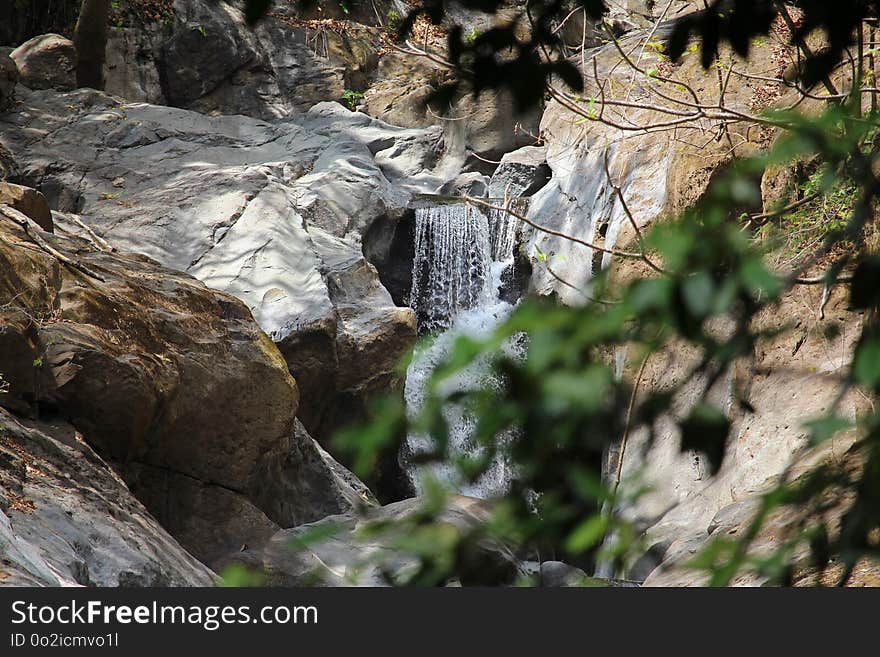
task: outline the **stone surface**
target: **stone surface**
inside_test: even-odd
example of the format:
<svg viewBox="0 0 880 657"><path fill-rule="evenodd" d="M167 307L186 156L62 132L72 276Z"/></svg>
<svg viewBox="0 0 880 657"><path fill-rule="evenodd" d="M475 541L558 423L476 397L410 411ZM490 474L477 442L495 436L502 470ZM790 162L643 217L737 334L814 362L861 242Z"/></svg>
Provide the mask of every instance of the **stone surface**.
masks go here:
<svg viewBox="0 0 880 657"><path fill-rule="evenodd" d="M468 172L459 175L454 179L446 183L437 189L436 193L442 196L469 196L479 198L484 198L488 196L489 182L488 177L478 172Z"/></svg>
<svg viewBox="0 0 880 657"><path fill-rule="evenodd" d="M68 39L56 34L48 34L35 37L18 46L11 54L20 74L20 83L32 89L45 89L68 90L76 88L76 67L77 59L74 44Z"/></svg>
<svg viewBox="0 0 880 657"><path fill-rule="evenodd" d="M55 248L104 280L64 264L36 246L15 223L0 217L0 369L10 389L0 399L0 405L22 415L66 418L82 435L85 441L123 477L140 500L186 548L206 563L244 543L261 541L278 529L351 509L354 501L369 497L363 486L350 477L295 424L299 392L278 349L256 325L245 305L232 296L210 290L188 275L172 271L143 256L106 252L79 238L42 234Z"/></svg>
<svg viewBox="0 0 880 657"><path fill-rule="evenodd" d="M396 53L389 53L382 58L379 64L377 80L365 93L364 103L368 113L396 125L411 127L438 125L443 127L447 143L461 145L468 155L467 164L470 169L486 174L493 171L503 154L534 142L539 132L542 107L519 113L507 92L485 92L476 99L470 94L462 94L447 108L436 107L430 102L431 96L448 77L448 72L422 58Z"/></svg>
<svg viewBox="0 0 880 657"><path fill-rule="evenodd" d="M53 232L53 223L51 211L45 197L39 192L31 188L0 181L0 204L4 204L12 207L26 215L44 230L48 232Z"/></svg>
<svg viewBox="0 0 880 657"><path fill-rule="evenodd" d="M414 559L402 551L388 548L395 539L393 535L381 535L364 539L356 536L357 532L372 523L406 518L420 507L421 500L414 498L375 509L362 516L331 516L320 522L279 532L263 547L230 555L225 563L237 563L264 574L267 586L386 586L392 580L405 576L415 564ZM483 564L473 572L473 581L461 581L462 585L488 585L511 584L526 573L513 554L499 542L483 541L474 548L473 562ZM487 516L484 502L459 496L452 499L441 520L462 533ZM295 542L312 532L331 531L331 537L297 550Z"/></svg>
<svg viewBox="0 0 880 657"><path fill-rule="evenodd" d="M372 19L354 23L363 10L341 15L345 22L322 20L332 17L327 11L315 16L296 3L279 3L257 26L247 26L239 9L231 4L197 0L174 0L174 17L162 24L124 26L109 35L106 68L106 91L130 100L172 105L214 114L239 114L266 119L293 115L306 111L317 102L340 100L346 89L362 90L375 72L382 44L373 7L369 9ZM318 19L307 23L303 17Z"/></svg>
<svg viewBox="0 0 880 657"><path fill-rule="evenodd" d="M361 236L378 219L403 214L413 193L432 190L443 180L449 159L440 129L414 130L396 128L333 103L321 103L297 119L272 123L241 117L209 117L182 110L139 104L125 104L91 90L65 94L30 92L21 111L0 121L0 141L20 154L21 178L43 190L59 211L73 205L92 229L118 249L139 251L245 301L262 328L279 344L304 392L303 416L307 429L322 440L337 424L321 420L327 408L337 419L342 404L363 405L376 388L386 389L399 359L416 338L411 311L396 307L361 254ZM343 370L338 355L367 352L376 357L369 367ZM42 139L52 131L51 144Z"/></svg>
<svg viewBox="0 0 880 657"><path fill-rule="evenodd" d="M15 87L19 78L18 70L16 65L9 55L4 52L0 52L0 112L6 111L14 105L15 97Z"/></svg>
<svg viewBox="0 0 880 657"><path fill-rule="evenodd" d="M506 154L501 159L500 164L491 177L488 190L488 196L494 198L502 198L506 195L511 198L531 196L547 184L552 174L551 170L546 161L547 149L543 147L533 146L526 146Z"/></svg>
<svg viewBox="0 0 880 657"><path fill-rule="evenodd" d="M23 422L0 408L0 586L211 586L216 576L182 548L158 523L134 497L120 478L83 440L82 434L64 422Z"/></svg>

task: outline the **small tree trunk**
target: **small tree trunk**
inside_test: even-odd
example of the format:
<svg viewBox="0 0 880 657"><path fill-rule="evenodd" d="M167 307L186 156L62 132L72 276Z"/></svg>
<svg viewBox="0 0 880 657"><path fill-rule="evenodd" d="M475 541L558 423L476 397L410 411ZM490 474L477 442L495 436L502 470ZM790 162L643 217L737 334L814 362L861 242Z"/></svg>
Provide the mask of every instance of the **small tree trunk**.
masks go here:
<svg viewBox="0 0 880 657"><path fill-rule="evenodd" d="M74 34L74 42L77 52L78 59L77 70L77 83L79 87L88 87L100 90L104 87L103 71L108 30L108 24L111 5L111 0L82 0L81 7Z"/></svg>

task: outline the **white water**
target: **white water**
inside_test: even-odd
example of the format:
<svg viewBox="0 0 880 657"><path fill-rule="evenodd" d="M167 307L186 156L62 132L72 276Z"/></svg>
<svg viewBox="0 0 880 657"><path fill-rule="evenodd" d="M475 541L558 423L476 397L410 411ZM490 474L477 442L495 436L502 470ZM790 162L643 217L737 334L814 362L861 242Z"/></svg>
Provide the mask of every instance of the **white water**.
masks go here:
<svg viewBox="0 0 880 657"><path fill-rule="evenodd" d="M477 338L488 336L510 313L513 306L500 299L501 274L513 263L518 221L504 212L494 210L484 213L470 204L455 203L416 210L416 231L411 302L419 320L419 333L434 333L436 339L415 354L407 372L405 395L408 412L414 416L424 405L427 384L435 367L442 361L458 336L465 335ZM511 476L509 464L499 457L493 461L488 472L475 484L457 480L455 469L447 465L432 466L429 473L463 494L484 498L504 493L508 488ZM450 449L453 454L475 454L478 448L471 439L475 421L458 407L449 404L444 411L449 428ZM476 361L444 383L444 392L461 391L499 385L489 371L487 363ZM429 437L411 434L408 441L411 452L417 454L431 446ZM412 471L418 490L426 471Z"/></svg>

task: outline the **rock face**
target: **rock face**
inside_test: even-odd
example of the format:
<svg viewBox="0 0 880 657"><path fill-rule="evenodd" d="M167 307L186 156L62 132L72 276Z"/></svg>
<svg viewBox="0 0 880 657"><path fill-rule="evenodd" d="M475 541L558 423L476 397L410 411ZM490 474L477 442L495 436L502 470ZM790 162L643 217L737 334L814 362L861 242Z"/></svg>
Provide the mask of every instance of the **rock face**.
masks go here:
<svg viewBox="0 0 880 657"><path fill-rule="evenodd" d="M413 192L436 187L446 164L445 144L440 130L401 130L331 103L320 104L296 120L270 123L238 116L211 118L187 111L146 105L126 105L90 90L66 95L38 92L25 96L25 108L0 120L0 140L20 155L21 178L43 190L56 210L68 209L71 198L89 226L116 247L142 252L173 268L191 273L210 286L245 300L261 327L279 344L303 393L303 420L308 430L323 439L338 426L339 414L323 417L339 398L355 408L396 378L396 363L415 339L414 317L408 309L397 308L380 284L375 269L361 256L361 235L379 218L402 215ZM346 364L350 354L356 355L357 368ZM362 367L364 353L375 359ZM51 144L42 138L52 131Z"/></svg>
<svg viewBox="0 0 880 657"><path fill-rule="evenodd" d="M76 88L76 71L77 59L75 47L70 40L56 34L47 34L32 38L12 51L11 56L19 71L21 84L33 89L45 89L68 90Z"/></svg>
<svg viewBox="0 0 880 657"><path fill-rule="evenodd" d="M325 14L307 17L320 19L304 22L305 10L294 3L280 3L272 7L272 12L254 27L247 26L239 9L228 3L214 3L207 0L174 0L174 13L162 23L125 24L110 33L108 41L105 88L108 92L128 99L187 108L207 113L238 114L267 119L287 116L305 111L318 102L341 99L346 89L362 90L376 69L382 44L381 29L375 26L376 15L360 23L352 22L352 15L343 15L347 23L321 20L332 16Z"/></svg>
<svg viewBox="0 0 880 657"><path fill-rule="evenodd" d="M388 546L396 540L391 534L365 540L356 536L357 532L370 524L402 519L418 510L421 500L411 499L374 509L364 517L346 516L332 516L317 523L279 532L261 548L237 553L229 561L258 571L266 575L266 584L273 586L386 586L392 580L403 577L416 563L413 558ZM526 574L515 556L504 546L496 542L482 542L474 548L473 563L478 565L472 574L473 579L459 582L464 585L488 585L511 584ZM449 500L449 507L439 521L463 533L487 517L481 501L459 496ZM297 539L304 539L310 532L330 531L331 538L299 549L295 548Z"/></svg>
<svg viewBox="0 0 880 657"><path fill-rule="evenodd" d="M762 342L753 359L736 367L732 377L712 391L716 405L727 410L733 423L724 465L716 477L709 477L699 455L679 452L679 434L667 420L649 452L644 435L635 435L624 460L624 477L642 468L642 481L653 489L629 512L648 528L649 543L654 546L654 568L648 568L646 585L698 585L706 582L706 574L683 566L711 537L742 535L755 510L755 497L789 470L792 477L804 472L808 465L827 458L837 462L846 456L852 439L840 435L829 448L817 453L809 450L805 420L818 416L835 401L840 391L855 337L859 336L863 315L847 311L847 293L839 288L831 294L826 310L827 320L816 321L814 309L820 304L821 290L795 289L778 307L758 318L758 329L776 327L781 316L798 329ZM645 369L644 384L659 389L683 376L691 361L691 355L681 351L654 357ZM789 513L772 519L757 545L768 549L781 540L786 527L795 524L796 516ZM840 400L840 413L852 418L866 411L869 401L854 391ZM754 410L748 413L732 402L734 390L740 390ZM698 396L696 381L676 403L683 407ZM841 327L840 335L832 339L823 330L832 321ZM737 584L760 584L760 578L742 577Z"/></svg>
<svg viewBox="0 0 880 657"><path fill-rule="evenodd" d="M0 586L211 586L216 576L182 548L156 521L134 497L120 478L83 440L82 434L65 422L23 422L0 408L0 576Z"/></svg>
<svg viewBox="0 0 880 657"><path fill-rule="evenodd" d="M294 424L298 403L298 389L276 347L254 322L246 306L232 296L212 291L186 274L171 272L146 257L106 252L80 239L43 233L41 237L84 269L73 268L41 249L14 223L0 216L0 369L9 388L0 405L20 415L63 418L81 432L86 442L124 478L136 496L187 549L207 563L245 542L259 542L281 527L315 520L329 511L343 512L368 496L363 486L341 475L340 467Z"/></svg>
<svg viewBox="0 0 880 657"><path fill-rule="evenodd" d="M506 154L502 157L499 165L491 177L488 190L488 196L495 198L503 198L506 194L511 198L531 196L545 186L552 176L552 172L546 161L547 151L546 147L526 146Z"/></svg>
<svg viewBox="0 0 880 657"><path fill-rule="evenodd" d="M497 162L505 153L534 143L538 134L542 111L540 107L524 112L518 112L508 92L485 92L475 99L469 94L463 94L447 108L431 106L431 95L447 78L448 72L421 58L391 52L382 58L379 64L377 80L365 93L365 108L368 113L396 125L411 127L441 125L448 135L447 139L461 144L467 152L466 167L471 170L491 175Z"/></svg>

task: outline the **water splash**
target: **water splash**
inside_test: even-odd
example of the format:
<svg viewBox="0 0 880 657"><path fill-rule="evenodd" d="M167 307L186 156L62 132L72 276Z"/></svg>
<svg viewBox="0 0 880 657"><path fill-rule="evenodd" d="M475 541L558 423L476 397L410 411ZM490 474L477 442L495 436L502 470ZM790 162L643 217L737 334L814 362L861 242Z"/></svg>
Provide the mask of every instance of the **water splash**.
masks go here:
<svg viewBox="0 0 880 657"><path fill-rule="evenodd" d="M428 382L434 369L446 357L458 336L487 337L510 313L514 306L500 299L501 275L513 262L519 221L504 211L493 210L484 213L470 204L455 203L416 210L415 252L411 301L418 318L420 333L433 333L435 339L415 354L407 372L405 395L408 412L413 416L424 406ZM455 468L446 465L431 466L431 474L464 494L484 498L502 494L508 489L511 478L510 464L500 456L495 458L485 475L474 484L457 481ZM479 448L472 439L475 421L459 406L451 404L444 409L452 453L476 456ZM485 361L475 361L456 375L444 382L444 392L464 391L501 385ZM427 436L409 435L409 452L416 454L430 448L432 443ZM522 346L512 342L505 346L511 356L521 352ZM424 472L411 469L417 488L421 489L419 481Z"/></svg>

